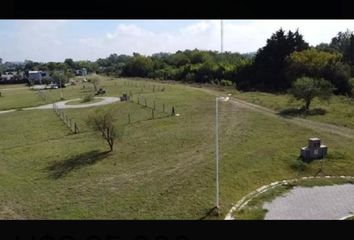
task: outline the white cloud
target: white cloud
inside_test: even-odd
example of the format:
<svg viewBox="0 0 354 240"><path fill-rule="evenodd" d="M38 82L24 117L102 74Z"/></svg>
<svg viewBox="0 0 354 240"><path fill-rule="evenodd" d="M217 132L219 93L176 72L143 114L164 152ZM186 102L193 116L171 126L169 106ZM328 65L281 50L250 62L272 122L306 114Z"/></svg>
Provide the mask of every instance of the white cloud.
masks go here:
<svg viewBox="0 0 354 240"><path fill-rule="evenodd" d="M150 54L163 51L174 52L178 50L191 49L197 48L200 49L220 50L220 20L202 20L178 30L159 33L146 30L136 25L127 25L123 24L119 25L115 31L107 34L106 38L96 39L92 38L82 39L82 43L86 44L86 48L99 49L107 55L114 52L117 53L131 54L133 52L139 52L143 54ZM354 21L350 20L269 20L255 20L251 21L247 20L224 20L224 51L248 52L255 51L259 48L265 45L267 39L277 30L281 27L285 30L290 30L294 31L299 28L300 33L304 35L304 39L312 45L318 44L322 42L329 42L339 31L343 31L348 28L354 30ZM100 52L96 52L101 56Z"/></svg>
<svg viewBox="0 0 354 240"><path fill-rule="evenodd" d="M10 50L18 59L13 60L33 59L39 61L62 61L66 58L95 60L101 57L107 57L110 53L125 54L130 54L137 52L148 55L159 52L173 52L186 49L194 49L194 48L220 51L220 20L201 20L177 29L171 20L171 29L160 31L156 24L156 30L149 30L139 25L138 21L134 24L119 24L116 28L98 37L93 37L92 32L81 38L64 38L71 21L64 20L54 21L19 21L15 36L15 43L8 49L0 51L1 55L11 55ZM354 20L348 20L235 20L224 20L224 51L249 52L254 51L265 45L267 38L281 27L285 30L298 30L310 44L314 45L324 42L328 42L340 31L344 31L348 28L354 31Z"/></svg>

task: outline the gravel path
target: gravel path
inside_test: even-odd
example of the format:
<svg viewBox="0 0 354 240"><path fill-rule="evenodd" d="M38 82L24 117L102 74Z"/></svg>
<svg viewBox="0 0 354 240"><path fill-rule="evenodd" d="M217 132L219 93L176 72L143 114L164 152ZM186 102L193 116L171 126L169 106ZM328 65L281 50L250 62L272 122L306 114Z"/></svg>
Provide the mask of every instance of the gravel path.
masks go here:
<svg viewBox="0 0 354 240"><path fill-rule="evenodd" d="M0 111L0 114L12 112L17 111L14 109L10 110L8 110Z"/></svg>
<svg viewBox="0 0 354 240"><path fill-rule="evenodd" d="M267 209L268 211L265 217L266 220L288 220L286 219L295 220L301 219L308 220L322 219L331 220L340 219L345 216L353 214L354 210L354 184L342 184L344 185L322 186L318 186L310 188L308 187L295 187L289 192L284 195L277 198L271 202L264 204L264 209Z"/></svg>
<svg viewBox="0 0 354 240"><path fill-rule="evenodd" d="M99 106L105 105L120 101L120 98L118 97L94 97L97 98L103 99L102 101L93 103L84 104L70 105L66 105L66 103L73 101L80 100L80 98L62 101L55 103L58 108L60 109L64 109L73 108L73 109L78 108L86 108L90 107ZM24 110L41 109L51 109L53 108L53 104L46 104L48 105L37 106L39 107L24 108Z"/></svg>

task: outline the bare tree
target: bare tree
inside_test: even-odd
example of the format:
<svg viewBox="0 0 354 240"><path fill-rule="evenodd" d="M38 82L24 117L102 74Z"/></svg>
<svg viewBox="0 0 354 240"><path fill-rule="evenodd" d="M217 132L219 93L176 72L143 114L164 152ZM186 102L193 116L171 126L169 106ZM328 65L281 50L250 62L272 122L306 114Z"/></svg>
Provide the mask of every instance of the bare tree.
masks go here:
<svg viewBox="0 0 354 240"><path fill-rule="evenodd" d="M89 78L89 82L91 82L93 84L95 92L96 90L97 92L100 82L100 78L96 76L93 76Z"/></svg>
<svg viewBox="0 0 354 240"><path fill-rule="evenodd" d="M117 133L114 127L113 122L113 115L110 110L106 112L98 111L97 111L90 115L89 116L87 122L90 127L94 130L100 133L103 138L108 144L110 148L110 151L114 150L113 149L114 141L117 136Z"/></svg>

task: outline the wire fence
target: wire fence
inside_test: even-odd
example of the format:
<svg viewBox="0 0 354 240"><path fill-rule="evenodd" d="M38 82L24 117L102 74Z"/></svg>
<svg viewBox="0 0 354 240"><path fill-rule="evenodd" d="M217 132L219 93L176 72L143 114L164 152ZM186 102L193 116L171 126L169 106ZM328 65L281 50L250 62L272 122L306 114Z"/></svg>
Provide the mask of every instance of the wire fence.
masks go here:
<svg viewBox="0 0 354 240"><path fill-rule="evenodd" d="M139 96L133 97L133 94L129 93L127 100L131 103L133 103L141 106L146 109L149 109L151 114L152 115L148 114L149 118L143 120L151 120L169 117L175 116L176 114L175 106L167 105L164 103L157 102L156 100L150 100L146 98ZM127 118L128 124L135 122L142 121L142 119L137 116L142 114L138 114L128 113Z"/></svg>
<svg viewBox="0 0 354 240"><path fill-rule="evenodd" d="M55 104L53 104L53 109L54 111L57 115L67 126L71 131L75 134L79 133L79 128L77 123L72 119L66 115L63 109L59 109L57 105Z"/></svg>
<svg viewBox="0 0 354 240"><path fill-rule="evenodd" d="M140 93L155 92L163 92L167 90L167 86L163 86L149 83L143 83L131 82L125 81L123 85L127 87L141 88L140 89Z"/></svg>
<svg viewBox="0 0 354 240"><path fill-rule="evenodd" d="M47 94L43 91L42 90L38 90L37 93L40 98L44 101L47 102L48 98Z"/></svg>

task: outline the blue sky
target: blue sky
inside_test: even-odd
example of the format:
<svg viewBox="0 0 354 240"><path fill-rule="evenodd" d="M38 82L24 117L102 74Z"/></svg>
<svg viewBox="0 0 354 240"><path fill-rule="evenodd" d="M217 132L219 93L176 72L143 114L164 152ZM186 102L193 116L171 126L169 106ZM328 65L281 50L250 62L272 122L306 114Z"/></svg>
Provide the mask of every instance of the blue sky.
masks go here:
<svg viewBox="0 0 354 240"><path fill-rule="evenodd" d="M43 62L52 61L62 61L66 58L72 58L76 60L93 60L106 57L111 53L124 54L130 54L137 52L147 55L158 52L174 52L178 50L191 49L220 50L220 20L0 20L0 57L5 61L22 61L26 59ZM299 30L304 36L305 40L314 45L324 42L329 42L339 31L354 30L354 20L224 20L224 50L243 53L255 51L264 45L272 33L281 27L286 30Z"/></svg>

